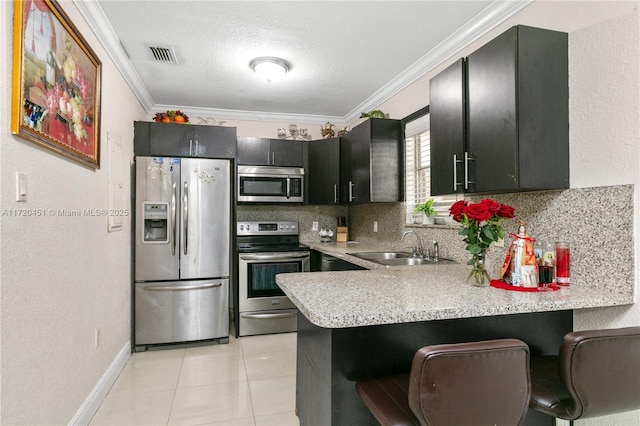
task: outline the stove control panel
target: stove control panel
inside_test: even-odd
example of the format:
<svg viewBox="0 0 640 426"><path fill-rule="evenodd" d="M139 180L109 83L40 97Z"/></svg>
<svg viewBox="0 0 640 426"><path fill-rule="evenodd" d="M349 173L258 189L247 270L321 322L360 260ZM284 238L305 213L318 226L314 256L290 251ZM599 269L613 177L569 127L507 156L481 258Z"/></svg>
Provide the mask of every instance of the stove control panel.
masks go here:
<svg viewBox="0 0 640 426"><path fill-rule="evenodd" d="M256 235L298 235L298 222L288 221L245 221L241 222L237 222L237 236Z"/></svg>

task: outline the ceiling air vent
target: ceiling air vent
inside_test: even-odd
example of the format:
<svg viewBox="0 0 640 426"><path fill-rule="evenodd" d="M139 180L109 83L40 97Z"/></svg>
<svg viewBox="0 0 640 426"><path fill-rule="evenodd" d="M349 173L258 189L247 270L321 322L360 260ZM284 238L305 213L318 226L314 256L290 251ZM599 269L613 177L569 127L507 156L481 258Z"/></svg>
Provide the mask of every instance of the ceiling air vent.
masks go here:
<svg viewBox="0 0 640 426"><path fill-rule="evenodd" d="M177 61L174 49L173 47L169 47L153 46L147 45L147 49L148 48L154 60L158 62L165 63L170 63L177 64Z"/></svg>

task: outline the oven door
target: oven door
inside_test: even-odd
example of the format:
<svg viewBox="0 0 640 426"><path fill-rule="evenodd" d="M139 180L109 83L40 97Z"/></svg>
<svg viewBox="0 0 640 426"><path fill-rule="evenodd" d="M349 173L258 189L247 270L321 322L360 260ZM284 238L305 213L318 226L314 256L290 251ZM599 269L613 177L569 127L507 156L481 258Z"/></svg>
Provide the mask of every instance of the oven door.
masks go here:
<svg viewBox="0 0 640 426"><path fill-rule="evenodd" d="M240 312L282 309L289 309L295 307L285 295L276 283L276 275L281 273L308 272L310 268L310 252L305 251L289 252L251 253L239 253L239 308Z"/></svg>

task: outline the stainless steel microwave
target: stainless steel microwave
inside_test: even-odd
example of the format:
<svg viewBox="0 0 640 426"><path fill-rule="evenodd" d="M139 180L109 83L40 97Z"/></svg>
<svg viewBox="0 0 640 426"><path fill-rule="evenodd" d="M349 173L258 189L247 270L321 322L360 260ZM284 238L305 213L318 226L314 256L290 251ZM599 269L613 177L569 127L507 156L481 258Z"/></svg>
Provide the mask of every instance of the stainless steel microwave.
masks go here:
<svg viewBox="0 0 640 426"><path fill-rule="evenodd" d="M292 203L300 203L304 202L304 168L268 166L254 166L238 165L238 191L237 202Z"/></svg>

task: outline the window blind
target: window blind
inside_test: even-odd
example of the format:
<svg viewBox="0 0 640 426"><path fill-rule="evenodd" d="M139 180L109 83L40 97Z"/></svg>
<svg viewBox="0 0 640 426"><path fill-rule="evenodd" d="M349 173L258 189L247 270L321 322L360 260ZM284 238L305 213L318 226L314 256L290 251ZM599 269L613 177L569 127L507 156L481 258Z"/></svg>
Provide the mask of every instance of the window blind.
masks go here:
<svg viewBox="0 0 640 426"><path fill-rule="evenodd" d="M430 172L431 168L429 114L422 116L405 124L405 178L406 224L414 223L414 210L417 205L425 202L431 197L430 192L431 179ZM449 208L460 196L455 195L433 197L435 201L434 207L439 217L444 218L450 223Z"/></svg>

